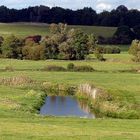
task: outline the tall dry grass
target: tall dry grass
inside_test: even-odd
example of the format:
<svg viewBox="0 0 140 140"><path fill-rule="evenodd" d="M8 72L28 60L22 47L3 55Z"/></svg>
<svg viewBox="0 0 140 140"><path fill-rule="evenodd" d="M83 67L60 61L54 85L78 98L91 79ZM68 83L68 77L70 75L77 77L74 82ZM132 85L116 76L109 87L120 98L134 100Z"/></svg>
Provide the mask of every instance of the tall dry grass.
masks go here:
<svg viewBox="0 0 140 140"><path fill-rule="evenodd" d="M103 95L103 90L102 90L98 88L93 85L86 83L87 84L83 84L79 85L77 93L78 93L78 95L86 97L91 97L89 98L95 99L101 95L102 93Z"/></svg>
<svg viewBox="0 0 140 140"><path fill-rule="evenodd" d="M26 76L24 76L20 75L22 76L18 76L7 78L0 78L0 85L13 86L20 86L33 83L34 81L28 77Z"/></svg>

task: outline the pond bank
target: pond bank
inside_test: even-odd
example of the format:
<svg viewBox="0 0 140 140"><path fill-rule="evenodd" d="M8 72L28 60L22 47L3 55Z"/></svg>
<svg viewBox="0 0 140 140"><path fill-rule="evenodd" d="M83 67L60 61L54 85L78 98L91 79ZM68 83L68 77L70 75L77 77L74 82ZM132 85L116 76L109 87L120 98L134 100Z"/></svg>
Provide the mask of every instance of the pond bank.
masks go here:
<svg viewBox="0 0 140 140"><path fill-rule="evenodd" d="M69 95L77 97L79 99L86 101L90 108L95 111L95 113L102 117L108 117L126 119L124 118L131 119L136 119L140 118L139 110L138 105L133 103L129 103L124 100L120 96L116 94L110 93L104 89L99 88L91 84L87 83L75 86L71 84L56 84L49 82L38 82L29 78L30 77L22 76L15 76L17 77L6 78L2 78L0 81L0 85L9 86L13 88L20 88L24 90L28 90L28 91L23 99L28 101L27 104L19 104L20 108L17 109L19 109L27 112L34 113L39 113L40 107L44 104L46 96L53 95Z"/></svg>
<svg viewBox="0 0 140 140"><path fill-rule="evenodd" d="M46 83L43 83L42 89L48 96L53 95L59 95L63 96L67 95L74 96L79 99L86 101L91 110L93 110L97 116L102 117L120 118L123 119L139 119L140 117L138 112L134 106L130 104L129 105L122 101L118 100L116 96L114 96L106 91L100 88L96 87L91 84L88 84L88 83L77 86L77 87L69 85L55 84L44 82ZM44 103L44 100L43 101Z"/></svg>

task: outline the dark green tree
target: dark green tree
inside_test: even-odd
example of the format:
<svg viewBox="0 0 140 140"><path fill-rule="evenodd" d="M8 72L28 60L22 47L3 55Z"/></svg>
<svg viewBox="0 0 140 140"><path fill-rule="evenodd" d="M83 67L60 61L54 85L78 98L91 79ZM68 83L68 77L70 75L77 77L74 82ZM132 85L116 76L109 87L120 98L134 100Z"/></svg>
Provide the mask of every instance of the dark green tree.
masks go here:
<svg viewBox="0 0 140 140"><path fill-rule="evenodd" d="M137 39L140 39L140 25L138 25L133 28L133 29Z"/></svg>
<svg viewBox="0 0 140 140"><path fill-rule="evenodd" d="M114 33L113 38L114 38L121 44L130 44L131 43L134 38L135 40L135 35L133 31L127 26L122 26L118 27L117 31Z"/></svg>

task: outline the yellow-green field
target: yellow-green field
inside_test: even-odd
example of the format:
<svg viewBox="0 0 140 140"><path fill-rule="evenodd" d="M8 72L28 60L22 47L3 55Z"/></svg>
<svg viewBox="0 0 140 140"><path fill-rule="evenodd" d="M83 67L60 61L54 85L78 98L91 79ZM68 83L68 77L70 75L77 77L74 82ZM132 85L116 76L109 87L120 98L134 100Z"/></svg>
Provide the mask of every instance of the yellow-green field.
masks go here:
<svg viewBox="0 0 140 140"><path fill-rule="evenodd" d="M34 24L36 23L32 24L20 23L6 24L1 23L0 26L0 35L5 36L9 36L7 35L12 34L23 37L33 35L38 35L47 36L45 35L49 34L49 25L45 24ZM114 33L116 30L116 28L114 27L106 27L90 26L69 26L69 28L79 28L83 30L84 32L89 33L93 33L97 36L101 35L105 37L111 37Z"/></svg>

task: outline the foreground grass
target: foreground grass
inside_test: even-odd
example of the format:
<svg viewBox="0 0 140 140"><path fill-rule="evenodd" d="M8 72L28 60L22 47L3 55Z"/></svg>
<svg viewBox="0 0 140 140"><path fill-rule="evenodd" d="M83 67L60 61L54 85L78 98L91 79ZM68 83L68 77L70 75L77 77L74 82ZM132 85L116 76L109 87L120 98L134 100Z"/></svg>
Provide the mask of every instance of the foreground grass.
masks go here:
<svg viewBox="0 0 140 140"><path fill-rule="evenodd" d="M12 34L23 37L31 35L38 35L47 36L45 35L49 34L49 25L45 24L29 24L22 23L6 24L2 24L4 23L0 24L0 35L6 36L10 34ZM111 37L114 33L116 30L116 28L114 27L106 27L90 26L69 26L69 28L81 28L84 32L89 33L93 33L97 36L101 35L105 37Z"/></svg>
<svg viewBox="0 0 140 140"><path fill-rule="evenodd" d="M48 139L53 140L66 140L64 139L73 140L92 140L93 138L96 140L116 140L121 139L134 140L138 140L140 137L139 128L140 130L140 121L138 120L130 120L108 119L96 119L94 120L90 119L68 118L43 117L29 113L20 111L19 110L15 110L14 104L28 104L28 100L24 100L26 94L28 90L25 90L13 88L2 86L0 86L0 100L5 98L9 100L10 104L6 103L5 106L2 106L2 102L0 102L0 139L3 140L19 140L17 139L26 140L44 140ZM32 102L31 99L30 102Z"/></svg>
<svg viewBox="0 0 140 140"><path fill-rule="evenodd" d="M90 120L86 119L86 120L82 119L66 118L37 118L34 117L30 118L12 118L14 119L3 118L1 119L0 124L2 127L0 128L1 132L1 134L0 138L3 140L16 140L20 139L23 140L27 139L40 140L64 140L68 139L69 140L92 140L94 137L94 140L100 140L98 139L107 140L116 140L121 139L132 140L137 140L140 138L139 131L140 127L139 126L139 121L137 120L131 120L133 121L127 120L124 121L120 120L104 120L100 119L94 120Z"/></svg>
<svg viewBox="0 0 140 140"><path fill-rule="evenodd" d="M100 139L107 140L129 139L138 140L140 137L139 128L140 130L140 121L138 120L130 120L108 119L98 119L94 120L90 119L68 118L43 117L29 113L18 110L15 110L15 104L18 105L24 105L25 108L26 103L29 107L33 101L34 100L25 98L25 96L28 91L28 90L17 88L10 87L0 86L0 100L4 100L0 102L0 139L3 140L19 140L17 139L26 140L40 140L44 139L44 140L48 139L53 140L66 140L64 139L73 140L81 139L86 140L92 140L93 138L96 140Z"/></svg>

